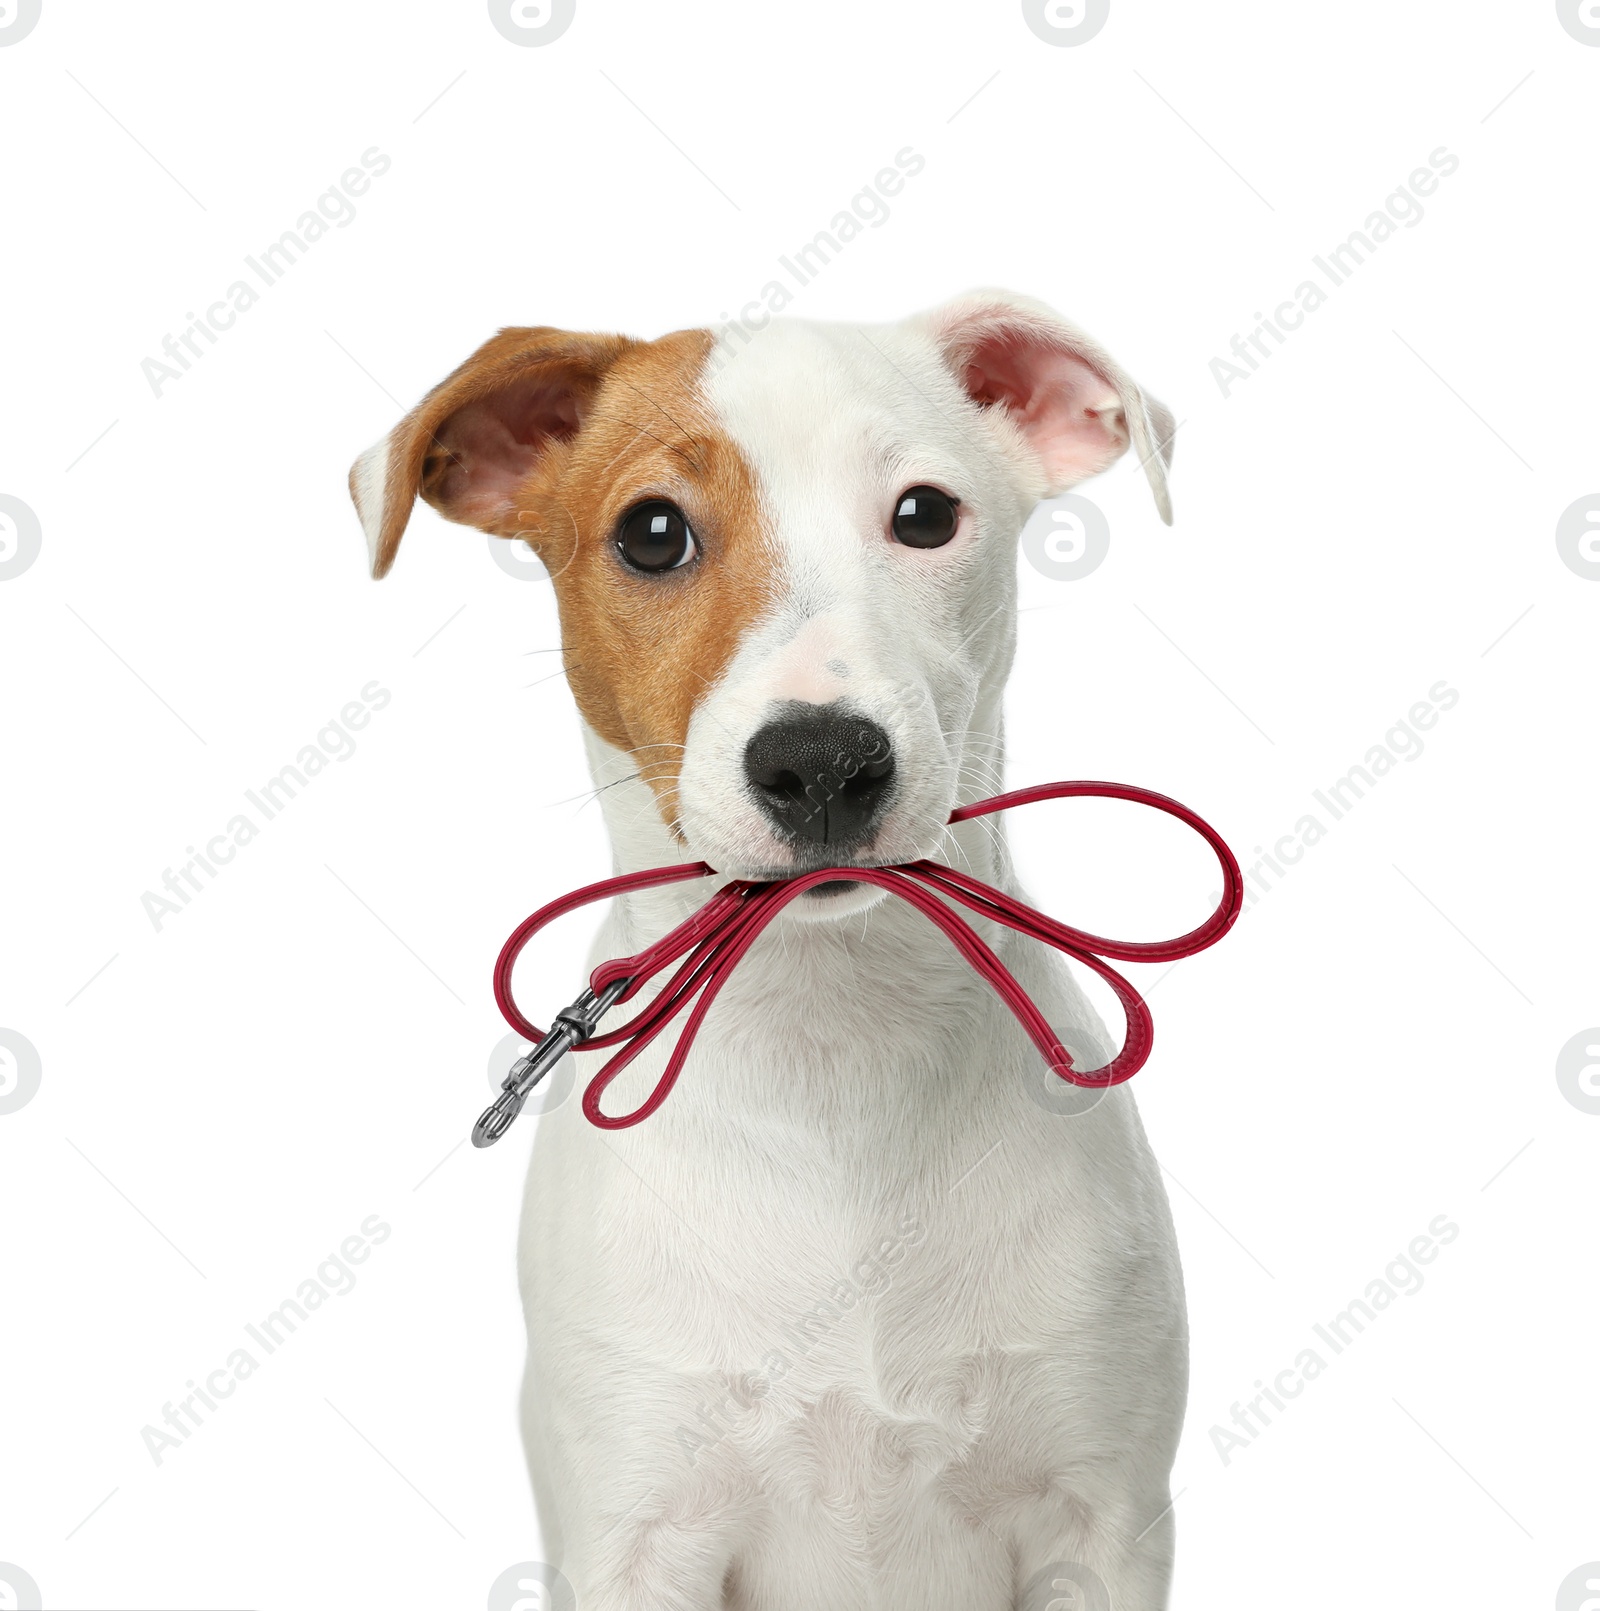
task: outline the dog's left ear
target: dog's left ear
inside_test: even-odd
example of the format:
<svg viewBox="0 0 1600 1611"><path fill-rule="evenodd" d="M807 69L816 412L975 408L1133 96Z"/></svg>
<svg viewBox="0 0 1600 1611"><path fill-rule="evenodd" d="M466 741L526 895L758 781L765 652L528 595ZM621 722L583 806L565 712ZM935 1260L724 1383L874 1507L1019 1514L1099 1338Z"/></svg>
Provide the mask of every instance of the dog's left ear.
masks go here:
<svg viewBox="0 0 1600 1611"><path fill-rule="evenodd" d="M575 333L549 327L504 328L469 357L352 466L348 484L367 538L372 576L381 579L390 568L419 494L448 519L505 537L518 536L517 493L539 465L580 431L608 370L635 342L626 337Z"/></svg>
<svg viewBox="0 0 1600 1611"><path fill-rule="evenodd" d="M1173 417L1163 405L1146 394L1097 343L1042 304L1005 292L974 292L921 316L960 385L977 405L1002 411L1044 469L1046 498L1108 468L1131 444L1141 461L1163 522L1172 523L1166 471L1172 456Z"/></svg>

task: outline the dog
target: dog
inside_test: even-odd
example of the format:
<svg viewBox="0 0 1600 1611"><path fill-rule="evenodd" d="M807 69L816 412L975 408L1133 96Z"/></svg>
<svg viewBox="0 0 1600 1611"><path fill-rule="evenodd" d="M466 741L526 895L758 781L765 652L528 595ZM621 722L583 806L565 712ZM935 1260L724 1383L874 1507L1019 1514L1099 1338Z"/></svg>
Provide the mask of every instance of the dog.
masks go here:
<svg viewBox="0 0 1600 1611"><path fill-rule="evenodd" d="M606 1133L568 1104L538 1122L518 1253L530 1348L521 1419L547 1559L583 1611L1000 1611L1025 1605L1153 1611L1166 1604L1174 1542L1169 1480L1187 1392L1187 1321L1170 1207L1128 1087L1083 1091L1056 1078L1003 1005L926 919L869 884L826 883L788 906L718 997L671 1099L638 1128ZM350 473L375 578L389 571L418 493L447 519L532 546L553 577L569 679L619 871L703 858L726 880L933 857L1019 895L999 818L946 826L952 807L1002 789L1002 695L1015 648L1017 536L1035 506L1134 451L1167 523L1172 420L1096 343L1043 305L1008 292L976 292L894 325L864 326L784 320L641 340L544 328L503 329L424 398ZM1057 953L985 923L981 930L1084 1067L1103 1064L1115 1046ZM705 882L643 892L614 902L592 960L634 953L688 915L716 886ZM632 1109L662 1071L669 1033L610 1088L607 1111Z"/></svg>

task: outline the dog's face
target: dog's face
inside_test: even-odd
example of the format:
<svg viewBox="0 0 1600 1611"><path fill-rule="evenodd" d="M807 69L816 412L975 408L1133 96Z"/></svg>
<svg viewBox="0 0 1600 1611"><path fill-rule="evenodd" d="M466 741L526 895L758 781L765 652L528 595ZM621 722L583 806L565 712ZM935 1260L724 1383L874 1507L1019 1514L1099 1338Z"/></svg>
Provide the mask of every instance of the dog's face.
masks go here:
<svg viewBox="0 0 1600 1611"><path fill-rule="evenodd" d="M553 575L570 683L583 716L600 740L631 756L665 823L693 855L734 876L777 876L810 866L890 863L932 854L959 792L987 757L968 753L974 727L990 731L1013 647L1016 537L1035 503L1108 466L1132 443L1165 516L1171 419L1084 336L1038 305L1000 293L977 294L894 327L776 323L757 333L685 331L650 342L541 329L508 329L488 342L357 463L350 478L377 577L387 573L418 492L450 519L531 543Z"/></svg>

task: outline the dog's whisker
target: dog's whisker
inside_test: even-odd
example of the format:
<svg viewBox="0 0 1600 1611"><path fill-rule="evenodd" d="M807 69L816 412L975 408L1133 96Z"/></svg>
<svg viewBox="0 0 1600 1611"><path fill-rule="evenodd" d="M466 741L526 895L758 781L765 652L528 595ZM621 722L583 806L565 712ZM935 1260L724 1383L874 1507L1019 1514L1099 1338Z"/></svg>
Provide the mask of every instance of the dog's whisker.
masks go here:
<svg viewBox="0 0 1600 1611"><path fill-rule="evenodd" d="M548 802L543 809L551 809L577 801L581 801L586 805L593 802L604 792L636 778L640 775L636 772L600 785L593 789L559 800Z"/></svg>
<svg viewBox="0 0 1600 1611"><path fill-rule="evenodd" d="M955 651L949 657L953 659L957 655L964 652L974 637L988 625L997 616L1007 609L1011 601L1004 600L985 616L982 621L963 637Z"/></svg>
<svg viewBox="0 0 1600 1611"><path fill-rule="evenodd" d="M572 671L581 668L582 662L565 666L560 669L523 686L524 691L541 685L555 679L566 675Z"/></svg>
<svg viewBox="0 0 1600 1611"><path fill-rule="evenodd" d="M659 436L648 428L641 425L634 426L632 421L616 420L618 424L635 429L635 440L641 435L647 437L669 452L687 461L699 473L704 474L703 467L688 453L681 447ZM594 416L597 420L603 416Z"/></svg>
<svg viewBox="0 0 1600 1611"><path fill-rule="evenodd" d="M697 447L696 439L657 399L642 391L624 378L617 377L620 383L662 413L684 437L692 449ZM696 453L691 460L698 472L704 475L707 471Z"/></svg>

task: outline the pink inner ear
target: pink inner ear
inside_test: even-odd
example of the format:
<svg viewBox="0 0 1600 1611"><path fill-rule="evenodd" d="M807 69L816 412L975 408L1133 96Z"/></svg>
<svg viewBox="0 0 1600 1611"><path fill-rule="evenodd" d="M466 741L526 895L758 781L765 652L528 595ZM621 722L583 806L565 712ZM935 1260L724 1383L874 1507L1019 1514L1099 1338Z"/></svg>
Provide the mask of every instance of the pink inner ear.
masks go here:
<svg viewBox="0 0 1600 1611"><path fill-rule="evenodd" d="M967 355L963 380L970 397L983 406L1003 406L1038 454L1053 487L1064 487L1101 471L1125 450L1129 438L1122 403L1113 385L1089 363L1072 352L1034 333L999 332L983 337Z"/></svg>
<svg viewBox="0 0 1600 1611"><path fill-rule="evenodd" d="M565 380L530 378L458 409L439 430L436 441L449 453L449 464L440 472L432 490L452 519L469 523L491 522L515 507L516 494L551 442L568 440L577 433L580 422L577 400Z"/></svg>

